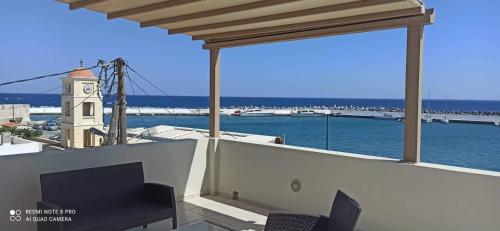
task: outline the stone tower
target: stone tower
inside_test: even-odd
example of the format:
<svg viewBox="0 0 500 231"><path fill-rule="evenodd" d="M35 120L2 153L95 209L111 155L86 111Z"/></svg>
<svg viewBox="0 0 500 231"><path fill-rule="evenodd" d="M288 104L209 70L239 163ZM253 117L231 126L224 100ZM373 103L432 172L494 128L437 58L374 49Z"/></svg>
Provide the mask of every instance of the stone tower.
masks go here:
<svg viewBox="0 0 500 231"><path fill-rule="evenodd" d="M103 137L92 132L92 128L103 131L103 107L98 88L98 80L90 70L78 68L69 73L67 77L62 79L61 110L61 146L68 148L79 148L99 146L104 142Z"/></svg>

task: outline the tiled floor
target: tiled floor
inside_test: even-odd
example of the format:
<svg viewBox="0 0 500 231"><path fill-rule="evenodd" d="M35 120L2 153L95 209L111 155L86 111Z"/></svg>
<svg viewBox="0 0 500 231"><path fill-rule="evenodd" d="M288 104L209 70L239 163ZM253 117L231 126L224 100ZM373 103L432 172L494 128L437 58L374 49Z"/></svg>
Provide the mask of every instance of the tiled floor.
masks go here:
<svg viewBox="0 0 500 231"><path fill-rule="evenodd" d="M206 197L198 197L186 199L182 202L177 202L177 214L178 226L189 225L197 222L203 220L207 222L229 230L246 231L263 231L269 209L264 208L234 200L215 196L208 196ZM149 225L147 231L160 231L171 230L171 220L166 220ZM134 229L132 230L135 231L143 230L142 228Z"/></svg>

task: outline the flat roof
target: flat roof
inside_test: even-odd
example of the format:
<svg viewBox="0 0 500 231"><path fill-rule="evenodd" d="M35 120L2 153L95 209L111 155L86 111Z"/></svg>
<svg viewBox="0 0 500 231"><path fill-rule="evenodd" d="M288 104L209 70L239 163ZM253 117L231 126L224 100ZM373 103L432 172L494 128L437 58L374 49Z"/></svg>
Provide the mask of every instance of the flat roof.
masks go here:
<svg viewBox="0 0 500 231"><path fill-rule="evenodd" d="M425 10L423 2L419 0L167 0L58 0L69 4L70 9L86 8L95 11L107 14L107 19L123 18L139 22L141 27L156 27L168 30L168 34L185 34L191 36L195 40L205 40L204 48L220 48L324 36L368 31L402 27L413 25L429 24L433 22L433 10Z"/></svg>

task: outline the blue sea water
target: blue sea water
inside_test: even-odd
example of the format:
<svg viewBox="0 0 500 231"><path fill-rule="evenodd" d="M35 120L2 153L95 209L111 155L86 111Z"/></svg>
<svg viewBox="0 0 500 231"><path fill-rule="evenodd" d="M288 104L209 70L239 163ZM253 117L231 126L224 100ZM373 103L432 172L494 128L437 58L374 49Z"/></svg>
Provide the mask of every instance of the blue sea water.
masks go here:
<svg viewBox="0 0 500 231"><path fill-rule="evenodd" d="M422 125L422 136L421 159L425 162L497 171L500 171L500 128L491 125L426 123ZM402 159L403 150L403 123L390 120L378 120L340 117L330 117L328 130L329 132L328 149L333 150ZM326 117L242 117L222 116L221 121L221 130L276 136L286 135L286 144L323 149L326 149ZM403 100L381 99L309 99L287 98L252 98L224 97L221 102L223 107L238 106L326 106L340 105L398 107L402 108ZM208 128L208 116L144 116L144 121L138 116L129 116L127 120L129 127L140 127L166 124L170 125L200 128ZM209 100L205 97L180 97L143 96L128 98L129 106L173 107L206 108ZM58 95L0 94L0 103L28 103L34 106L59 106L60 102ZM448 109L452 111L500 111L500 101L475 101L449 100ZM431 108L437 110L443 110L445 101L431 100ZM54 116L32 116L32 120L46 120ZM105 122L108 123L109 117L105 115Z"/></svg>
<svg viewBox="0 0 500 231"><path fill-rule="evenodd" d="M422 127L421 159L425 162L497 171L500 171L500 128L490 125L426 123ZM403 123L391 120L380 120L338 117L329 117L329 129L328 149L332 150L401 159L403 154ZM285 135L287 144L292 145L322 149L326 149L326 117L244 117L222 116L221 121L221 130L228 131L277 136ZM208 129L208 117L200 116L153 116L145 117L145 125L139 116L129 116L128 120L129 126L140 127L167 124L179 126L202 128Z"/></svg>

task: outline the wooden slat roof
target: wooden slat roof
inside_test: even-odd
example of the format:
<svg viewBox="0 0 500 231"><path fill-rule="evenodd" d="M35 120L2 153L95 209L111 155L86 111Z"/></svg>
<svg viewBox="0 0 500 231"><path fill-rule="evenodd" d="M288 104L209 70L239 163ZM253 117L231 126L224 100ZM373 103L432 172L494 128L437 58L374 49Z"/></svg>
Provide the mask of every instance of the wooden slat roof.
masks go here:
<svg viewBox="0 0 500 231"><path fill-rule="evenodd" d="M123 18L139 22L141 27L156 27L166 29L171 34L182 33L193 37L193 39L205 40L205 48L218 47L227 47L286 40L329 35L401 27L413 24L427 24L432 23L434 14L432 10L426 11L421 0L58 0L61 2L68 3L71 9L85 8L107 14L108 19ZM314 33L320 30L322 33Z"/></svg>

